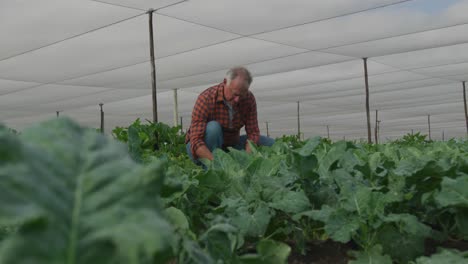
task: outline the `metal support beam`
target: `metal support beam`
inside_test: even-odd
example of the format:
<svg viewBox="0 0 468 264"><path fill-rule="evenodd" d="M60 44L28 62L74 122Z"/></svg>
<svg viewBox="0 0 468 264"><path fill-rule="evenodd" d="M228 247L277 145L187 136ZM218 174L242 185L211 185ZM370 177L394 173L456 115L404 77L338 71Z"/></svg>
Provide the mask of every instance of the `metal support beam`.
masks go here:
<svg viewBox="0 0 468 264"><path fill-rule="evenodd" d="M152 86L152 90L153 116L153 122L157 123L158 121L157 102L156 81L156 73L155 60L154 47L153 26L153 14L154 10L150 9L148 12L149 18L149 31L150 51L151 73Z"/></svg>
<svg viewBox="0 0 468 264"><path fill-rule="evenodd" d="M104 116L103 107L103 103L101 103L99 104L100 108L100 119L101 117L100 124L100 132L103 133L104 133Z"/></svg>
<svg viewBox="0 0 468 264"><path fill-rule="evenodd" d="M368 143L371 144L372 142L372 137L370 119L369 99L369 90L368 75L367 62L367 58L363 58L364 64L365 83L366 99L366 109L367 121L368 139Z"/></svg>
<svg viewBox="0 0 468 264"><path fill-rule="evenodd" d="M173 90L174 98L174 126L178 126L178 96L177 91L179 90L175 89Z"/></svg>

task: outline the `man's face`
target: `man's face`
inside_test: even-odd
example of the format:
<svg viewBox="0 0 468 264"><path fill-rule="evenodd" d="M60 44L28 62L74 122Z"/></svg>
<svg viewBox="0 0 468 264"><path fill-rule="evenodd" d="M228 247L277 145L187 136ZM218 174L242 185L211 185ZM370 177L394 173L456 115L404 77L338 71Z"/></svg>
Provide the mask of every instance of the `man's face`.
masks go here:
<svg viewBox="0 0 468 264"><path fill-rule="evenodd" d="M242 77L238 77L236 78L230 82L229 86L232 96L231 101L232 101L237 104L241 98L243 98L247 96L249 87L248 83Z"/></svg>

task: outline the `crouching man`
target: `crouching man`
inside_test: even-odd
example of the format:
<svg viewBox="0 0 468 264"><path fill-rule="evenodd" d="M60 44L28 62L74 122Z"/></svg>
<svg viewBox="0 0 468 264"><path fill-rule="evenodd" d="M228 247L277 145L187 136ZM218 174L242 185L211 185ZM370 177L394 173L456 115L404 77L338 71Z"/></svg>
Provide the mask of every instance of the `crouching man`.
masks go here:
<svg viewBox="0 0 468 264"><path fill-rule="evenodd" d="M257 117L257 109L255 97L249 90L252 79L251 73L245 67L236 67L229 70L221 83L205 90L199 95L192 112L192 119L191 124L186 136L186 143L187 151L190 157L195 163L200 164L199 159L206 159L213 160L213 156L212 152L217 148L225 149L229 146L239 150L243 149L250 153L250 147L247 141L248 140L258 145L269 146L274 145L274 139L260 135ZM247 134L240 136L240 129L244 126Z"/></svg>

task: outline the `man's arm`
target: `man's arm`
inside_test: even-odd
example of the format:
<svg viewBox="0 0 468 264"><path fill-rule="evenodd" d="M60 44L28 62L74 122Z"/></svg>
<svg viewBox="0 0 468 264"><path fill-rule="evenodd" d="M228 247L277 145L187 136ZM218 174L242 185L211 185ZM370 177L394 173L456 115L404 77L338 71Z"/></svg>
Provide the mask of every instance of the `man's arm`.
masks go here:
<svg viewBox="0 0 468 264"><path fill-rule="evenodd" d="M200 145L196 151L196 155L199 157L197 158L203 158L211 160L213 160L213 155L211 151L205 146L207 145Z"/></svg>
<svg viewBox="0 0 468 264"><path fill-rule="evenodd" d="M260 133L258 125L257 112L256 102L255 98L252 93L248 92L250 93L248 103L249 107L249 111L247 111L247 114L245 128L247 135L247 139L251 141L255 144L258 144L260 136ZM251 151L250 146L247 141L245 146L246 152L250 153Z"/></svg>
<svg viewBox="0 0 468 264"><path fill-rule="evenodd" d="M250 154L251 153L251 149L249 143L248 145L248 141L247 140L245 148L246 152Z"/></svg>
<svg viewBox="0 0 468 264"><path fill-rule="evenodd" d="M213 156L209 149L206 146L204 140L205 133L208 117L208 107L206 98L201 95L198 97L192 112L192 117L190 133L191 151L194 158L196 160L200 158L204 158L212 160Z"/></svg>

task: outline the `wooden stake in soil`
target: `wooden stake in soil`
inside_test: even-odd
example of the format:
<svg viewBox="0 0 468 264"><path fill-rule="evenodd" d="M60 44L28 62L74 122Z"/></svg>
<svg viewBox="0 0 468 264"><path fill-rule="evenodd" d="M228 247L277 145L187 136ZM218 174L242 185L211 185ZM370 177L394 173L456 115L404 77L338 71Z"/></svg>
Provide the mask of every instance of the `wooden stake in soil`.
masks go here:
<svg viewBox="0 0 468 264"><path fill-rule="evenodd" d="M329 125L325 126L327 127L327 138L330 139Z"/></svg>
<svg viewBox="0 0 468 264"><path fill-rule="evenodd" d="M153 122L156 123L158 122L157 101L156 84L156 77L155 60L154 47L153 26L153 14L154 10L150 9L148 12L149 18L149 31L150 51L151 73L152 86L152 90L153 116Z"/></svg>
<svg viewBox="0 0 468 264"><path fill-rule="evenodd" d="M364 64L365 83L366 95L366 109L367 121L368 139L368 143L371 144L372 142L370 118L369 99L369 92L368 75L367 62L367 58L363 58Z"/></svg>

